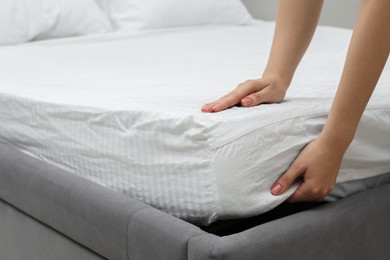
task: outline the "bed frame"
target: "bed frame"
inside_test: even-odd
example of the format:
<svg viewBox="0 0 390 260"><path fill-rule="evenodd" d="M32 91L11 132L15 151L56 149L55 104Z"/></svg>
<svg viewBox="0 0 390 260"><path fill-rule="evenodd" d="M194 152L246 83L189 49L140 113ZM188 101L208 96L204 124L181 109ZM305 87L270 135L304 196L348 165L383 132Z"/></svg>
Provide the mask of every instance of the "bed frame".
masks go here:
<svg viewBox="0 0 390 260"><path fill-rule="evenodd" d="M0 145L0 258L9 260L96 259L122 260L127 259L167 259L171 260L196 259L365 259L390 259L390 184L353 195L333 203L322 205L272 220L253 227L245 227L247 221L234 222L243 229L224 236L210 233L196 226L162 212L142 203L40 161L5 145Z"/></svg>

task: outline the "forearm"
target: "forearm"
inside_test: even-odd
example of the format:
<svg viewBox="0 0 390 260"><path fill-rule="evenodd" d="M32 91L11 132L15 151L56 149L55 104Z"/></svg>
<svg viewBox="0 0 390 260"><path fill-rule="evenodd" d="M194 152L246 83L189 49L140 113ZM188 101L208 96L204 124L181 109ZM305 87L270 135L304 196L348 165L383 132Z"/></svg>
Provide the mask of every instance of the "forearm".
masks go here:
<svg viewBox="0 0 390 260"><path fill-rule="evenodd" d="M276 23L275 33L269 59L267 66L263 75L273 75L283 80L287 86L290 84L296 69L303 56L307 49L314 34L319 18L323 3L323 0L279 0Z"/></svg>
<svg viewBox="0 0 390 260"><path fill-rule="evenodd" d="M377 83L382 72L389 55L390 47L390 0L362 0L360 13L354 31L340 82L328 119L321 135L321 137L329 142L340 150L344 152L352 141L356 131L359 121Z"/></svg>

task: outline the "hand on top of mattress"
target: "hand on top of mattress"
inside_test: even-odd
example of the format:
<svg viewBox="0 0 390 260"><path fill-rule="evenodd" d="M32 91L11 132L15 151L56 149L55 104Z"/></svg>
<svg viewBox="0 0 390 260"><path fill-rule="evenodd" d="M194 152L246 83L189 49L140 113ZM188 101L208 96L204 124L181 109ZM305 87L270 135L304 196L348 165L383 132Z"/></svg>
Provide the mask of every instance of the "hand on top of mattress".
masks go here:
<svg viewBox="0 0 390 260"><path fill-rule="evenodd" d="M271 190L272 194L276 196L281 194L287 190L298 177L302 177L303 181L293 195L288 200L289 202L310 201L321 201L334 188L344 153L336 146L331 144L320 138L308 144L298 156L285 173L276 181Z"/></svg>
<svg viewBox="0 0 390 260"><path fill-rule="evenodd" d="M253 80L248 80L243 83L239 84L235 89L223 97L213 102L206 104L201 108L202 112L218 112L229 108L238 104L240 104L245 107L250 107L265 103L278 103L284 100L288 85L280 83L280 80L276 80L271 77L264 77L259 79Z"/></svg>

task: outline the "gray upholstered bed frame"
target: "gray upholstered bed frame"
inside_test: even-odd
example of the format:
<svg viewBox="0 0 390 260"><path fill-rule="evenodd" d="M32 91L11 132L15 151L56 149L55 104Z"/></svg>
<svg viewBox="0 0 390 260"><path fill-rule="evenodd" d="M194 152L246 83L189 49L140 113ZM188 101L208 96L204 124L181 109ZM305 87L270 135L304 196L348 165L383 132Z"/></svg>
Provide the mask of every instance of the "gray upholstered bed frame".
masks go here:
<svg viewBox="0 0 390 260"><path fill-rule="evenodd" d="M171 260L191 259L333 259L390 259L390 184L356 194L344 199L269 222L229 236L218 236L206 232L196 226L166 214L147 205L46 164L6 146L0 144L0 259L13 260L112 259L166 259Z"/></svg>

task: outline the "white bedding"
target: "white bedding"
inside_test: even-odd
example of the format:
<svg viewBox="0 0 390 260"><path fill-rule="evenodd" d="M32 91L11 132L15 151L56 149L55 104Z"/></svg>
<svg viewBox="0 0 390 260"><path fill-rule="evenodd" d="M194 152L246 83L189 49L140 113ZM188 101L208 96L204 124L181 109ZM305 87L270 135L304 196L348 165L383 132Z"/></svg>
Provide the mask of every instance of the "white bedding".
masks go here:
<svg viewBox="0 0 390 260"><path fill-rule="evenodd" d="M148 203L173 215L205 225L218 219L246 217L261 213L278 205L292 193L293 189L279 198L270 194L270 186L287 168L299 151L320 133L337 86L351 31L325 27L319 28L313 43L301 65L284 103L250 108L235 107L217 114L204 114L199 111L202 105L223 95L243 80L259 77L266 63L273 33L273 23L260 22L253 26L210 26L88 37L27 44L23 46L0 48L0 142L11 144L44 161ZM387 66L364 115L355 138L344 159L337 181L342 182L375 176L390 171L390 68Z"/></svg>

